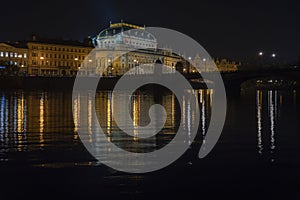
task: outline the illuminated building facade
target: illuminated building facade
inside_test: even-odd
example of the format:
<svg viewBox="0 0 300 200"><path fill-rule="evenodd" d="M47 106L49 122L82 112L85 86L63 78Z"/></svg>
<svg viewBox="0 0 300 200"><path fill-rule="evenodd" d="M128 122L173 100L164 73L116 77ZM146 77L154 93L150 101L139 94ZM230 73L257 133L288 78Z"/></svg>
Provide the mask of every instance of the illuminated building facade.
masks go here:
<svg viewBox="0 0 300 200"><path fill-rule="evenodd" d="M34 36L32 41L27 43L29 53L28 58L29 65L28 66L28 73L33 74L49 76L57 75L66 76L75 76L80 66L83 61L93 48L91 44L86 43L86 44L77 41L51 40L37 40Z"/></svg>
<svg viewBox="0 0 300 200"><path fill-rule="evenodd" d="M198 55L196 55L192 61L194 65L194 66L199 67L201 68L203 72L212 72L214 69L214 67L212 66L216 65L219 71L222 72L234 72L238 71L238 67L241 66L241 62L233 61L224 58L220 59L218 58L214 59L206 58L202 58ZM196 72L195 68L191 67L189 69L190 74Z"/></svg>
<svg viewBox="0 0 300 200"><path fill-rule="evenodd" d="M37 39L34 35L31 40L26 42L18 43L0 43L0 60L3 65L14 65L20 67L20 69L30 75L55 76L75 76L82 62L85 58L90 52L93 48L92 44L87 42L83 43L76 41L55 40L43 39Z"/></svg>
<svg viewBox="0 0 300 200"><path fill-rule="evenodd" d="M27 72L26 71L26 70L28 66L28 49L26 45L19 43L11 43L5 42L7 43L0 43L0 66L2 69L8 66L15 66L20 67L21 71Z"/></svg>
<svg viewBox="0 0 300 200"><path fill-rule="evenodd" d="M164 65L169 66L168 70L162 73L174 73L176 70L182 73L195 73L198 71L192 66L197 66L204 71L209 72L213 70L213 66L215 63L221 72L233 72L238 70L238 67L241 63L224 59L217 59L201 58L198 54L192 59L191 57L187 58L173 53L171 49L163 48L158 48L157 40L155 36L147 31L144 27L122 22L119 23L110 23L110 26L102 31L95 37L91 40L87 40L83 42L74 41L43 39L33 36L29 41L23 42L10 42L0 43L0 68L5 68L5 65L18 66L21 72L28 75L49 76L75 76L80 68L83 67L81 71L82 75L86 75L103 73L104 76L120 76L139 65L148 65L147 69L131 71L132 74L149 74L153 73L154 67L154 63L158 61ZM96 53L86 62L83 62L94 48ZM188 61L192 61L190 65Z"/></svg>
<svg viewBox="0 0 300 200"><path fill-rule="evenodd" d="M95 59L96 65L99 71L92 72L87 70L85 74L103 72L104 76L120 76L136 66L144 64L145 65L149 65L148 71L141 71L137 70L132 73L135 74L148 74L153 72L154 63L158 60L163 64L170 67L169 70L163 73L174 73L176 63L181 61L181 57L175 54L169 49L157 49L157 40L154 35L146 31L144 27L143 27L121 22L122 23L111 23L109 28L103 30L93 39L93 43L96 48ZM108 70L103 71L104 67Z"/></svg>

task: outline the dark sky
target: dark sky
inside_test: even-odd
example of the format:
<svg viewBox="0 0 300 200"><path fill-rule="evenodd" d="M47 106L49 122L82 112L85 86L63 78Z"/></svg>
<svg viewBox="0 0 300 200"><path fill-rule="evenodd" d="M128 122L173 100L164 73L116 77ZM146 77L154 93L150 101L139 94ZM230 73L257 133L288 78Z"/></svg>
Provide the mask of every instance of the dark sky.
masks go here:
<svg viewBox="0 0 300 200"><path fill-rule="evenodd" d="M86 36L93 36L108 26L110 20L116 22L122 19L127 22L150 26L170 28L186 34L198 41L213 56L220 56L243 60L243 59L257 56L258 51L263 50L269 54L274 53L278 54L278 59L291 61L296 59L300 53L300 5L299 0L271 1L246 0L216 1L211 0L197 1L186 0L182 1L142 0L137 1L119 0L86 0L82 1L62 0L25 0L20 1L2 1L0 14L1 24L0 41L15 40L24 40L32 33L46 37L62 37L68 39L82 39Z"/></svg>

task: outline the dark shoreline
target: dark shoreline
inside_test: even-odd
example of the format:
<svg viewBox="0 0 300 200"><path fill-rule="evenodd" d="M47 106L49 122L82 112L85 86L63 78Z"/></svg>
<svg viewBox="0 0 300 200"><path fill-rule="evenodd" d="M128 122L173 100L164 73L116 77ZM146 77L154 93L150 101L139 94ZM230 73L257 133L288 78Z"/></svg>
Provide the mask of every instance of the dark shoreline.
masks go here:
<svg viewBox="0 0 300 200"><path fill-rule="evenodd" d="M72 91L75 81L76 77L52 77L32 76L34 77L28 76L0 76L0 89L3 90L19 89L24 90L45 90ZM285 90L294 89L298 89L300 85L297 80L297 84L291 85L292 84L276 85L268 84L258 85L252 81L247 84L238 85L230 84L230 82L225 83L226 92L230 92L242 89L260 89L264 90L267 89L273 90L271 89ZM121 77L102 77L98 84L97 90L112 90L120 78ZM206 83L202 82L194 82L190 81L191 86L195 89L207 89ZM99 78L97 77L80 77L80 78L93 82ZM150 78L146 76L141 76L139 77L132 77L133 82L138 79ZM165 77L168 78L168 76Z"/></svg>
<svg viewBox="0 0 300 200"><path fill-rule="evenodd" d="M37 90L38 89L53 90L72 91L74 85L76 77L45 77L37 76L33 77L27 76L21 77L23 76L2 76L0 79L0 89L5 89L3 90L12 89ZM118 81L120 77L102 77L98 85L97 90L112 90ZM192 87L196 89L205 89L208 87L203 83L197 83L191 82ZM98 77L79 77L92 82L98 79ZM132 80L137 79L146 79L142 76L140 77L133 77Z"/></svg>

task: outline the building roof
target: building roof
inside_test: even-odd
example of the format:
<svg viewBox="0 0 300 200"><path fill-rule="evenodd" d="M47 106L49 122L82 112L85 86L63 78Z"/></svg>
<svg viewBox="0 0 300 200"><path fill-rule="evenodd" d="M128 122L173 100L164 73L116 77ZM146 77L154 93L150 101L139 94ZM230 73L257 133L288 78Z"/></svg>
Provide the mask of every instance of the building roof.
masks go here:
<svg viewBox="0 0 300 200"><path fill-rule="evenodd" d="M93 48L93 46L91 41L88 37L84 42L81 42L77 40L66 40L59 38L49 39L51 38L41 38L34 36L29 40L26 42L35 43L50 44L63 45L72 46L85 47L89 47Z"/></svg>
<svg viewBox="0 0 300 200"><path fill-rule="evenodd" d="M111 23L109 28L105 29L99 33L98 38L103 38L113 36L122 33L125 35L132 36L144 39L152 40L156 40L154 36L150 33L145 30L145 27L143 27L131 24L120 22L122 23Z"/></svg>
<svg viewBox="0 0 300 200"><path fill-rule="evenodd" d="M27 43L23 41L11 42L12 41L7 41L5 42L1 42L3 43L10 46L17 48L28 48L27 45Z"/></svg>

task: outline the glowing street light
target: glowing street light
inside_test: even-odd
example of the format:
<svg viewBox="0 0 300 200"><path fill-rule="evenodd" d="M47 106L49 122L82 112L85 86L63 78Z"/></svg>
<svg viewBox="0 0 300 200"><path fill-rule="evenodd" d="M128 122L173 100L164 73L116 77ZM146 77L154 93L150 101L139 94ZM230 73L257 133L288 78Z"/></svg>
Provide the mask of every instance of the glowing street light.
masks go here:
<svg viewBox="0 0 300 200"><path fill-rule="evenodd" d="M263 56L263 52L259 52L259 56Z"/></svg>
<svg viewBox="0 0 300 200"><path fill-rule="evenodd" d="M206 63L207 59L205 58L202 59L202 60L204 63L204 72L208 71L207 70L206 67Z"/></svg>
<svg viewBox="0 0 300 200"><path fill-rule="evenodd" d="M274 52L271 56L273 57L271 58L275 58L276 56L276 54Z"/></svg>
<svg viewBox="0 0 300 200"><path fill-rule="evenodd" d="M135 73L138 74L139 74L139 68L137 67L138 65L138 60L135 59L134 61L136 69L135 67Z"/></svg>

